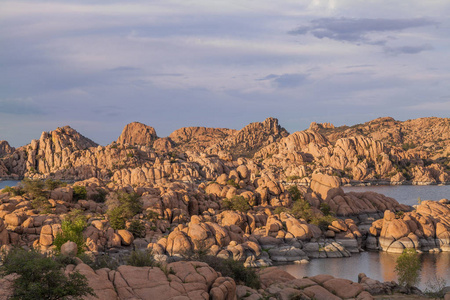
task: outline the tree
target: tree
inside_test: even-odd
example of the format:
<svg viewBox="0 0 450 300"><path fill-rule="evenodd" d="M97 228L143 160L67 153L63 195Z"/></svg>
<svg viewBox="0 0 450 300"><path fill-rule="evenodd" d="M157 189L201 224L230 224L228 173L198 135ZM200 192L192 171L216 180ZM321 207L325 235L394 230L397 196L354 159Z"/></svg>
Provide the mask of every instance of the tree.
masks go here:
<svg viewBox="0 0 450 300"><path fill-rule="evenodd" d="M83 231L87 226L86 217L83 215L81 210L73 210L67 215L61 223L61 232L56 235L54 242L54 244L59 252L61 250L61 246L68 241L76 242L77 246L77 253L82 253L85 247L85 243L83 235Z"/></svg>
<svg viewBox="0 0 450 300"><path fill-rule="evenodd" d="M418 254L415 249L411 248L403 249L403 253L398 257L396 262L395 271L398 275L399 284L408 287L412 287L418 284L420 280L421 262Z"/></svg>
<svg viewBox="0 0 450 300"><path fill-rule="evenodd" d="M45 299L51 300L66 299L82 299L83 296L91 295L95 296L94 290L88 285L86 277L78 272L74 272L66 276L63 270L64 265L54 259L36 251L27 251L23 249L13 249L3 257L3 264L0 268L0 274L5 275L16 273L20 276L14 282L14 293L12 299L30 300Z"/></svg>

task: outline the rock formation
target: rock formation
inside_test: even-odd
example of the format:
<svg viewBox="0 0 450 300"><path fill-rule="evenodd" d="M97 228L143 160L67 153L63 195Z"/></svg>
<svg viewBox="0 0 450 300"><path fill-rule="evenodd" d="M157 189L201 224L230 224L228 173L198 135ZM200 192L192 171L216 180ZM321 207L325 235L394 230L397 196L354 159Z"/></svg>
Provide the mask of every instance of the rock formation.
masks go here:
<svg viewBox="0 0 450 300"><path fill-rule="evenodd" d="M119 144L123 144L132 145L152 146L153 142L158 138L156 132L154 128L138 122L134 122L126 125L123 130L121 134L118 138L116 142Z"/></svg>

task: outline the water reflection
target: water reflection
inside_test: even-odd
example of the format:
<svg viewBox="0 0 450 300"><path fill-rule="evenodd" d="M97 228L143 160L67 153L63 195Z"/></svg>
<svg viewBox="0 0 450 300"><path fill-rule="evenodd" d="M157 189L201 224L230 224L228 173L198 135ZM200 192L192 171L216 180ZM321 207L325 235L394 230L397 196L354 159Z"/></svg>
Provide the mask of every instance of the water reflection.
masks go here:
<svg viewBox="0 0 450 300"><path fill-rule="evenodd" d="M396 260L400 254L394 254L383 252L364 252L359 254L353 254L352 257L346 258L313 259L309 264L293 265L281 265L279 267L296 277L301 278L305 276L312 276L320 274L329 274L335 277L345 278L356 282L359 273L364 273L371 278L381 281L397 281L397 277L394 270ZM421 280L419 287L425 290L427 281L432 280L436 275L442 278L446 281L446 285L450 285L450 252L444 253L424 253L420 255L422 263Z"/></svg>

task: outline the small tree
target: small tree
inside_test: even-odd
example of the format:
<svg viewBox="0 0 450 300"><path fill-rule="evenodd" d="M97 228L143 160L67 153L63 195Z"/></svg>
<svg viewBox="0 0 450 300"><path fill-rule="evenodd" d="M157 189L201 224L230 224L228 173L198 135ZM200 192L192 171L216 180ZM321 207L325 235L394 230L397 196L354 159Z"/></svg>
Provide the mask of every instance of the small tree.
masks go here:
<svg viewBox="0 0 450 300"><path fill-rule="evenodd" d="M0 269L2 275L16 273L20 276L14 280L14 293L11 299L22 300L47 299L51 300L66 299L80 299L84 296L90 295L95 296L94 290L88 284L86 277L78 272L74 272L66 276L63 270L64 265L59 262L36 251L28 251L21 249L14 249L3 257L3 264Z"/></svg>
<svg viewBox="0 0 450 300"><path fill-rule="evenodd" d="M421 262L418 254L415 249L411 248L403 249L403 253L397 258L395 270L398 275L399 284L408 287L412 287L418 284L420 280Z"/></svg>
<svg viewBox="0 0 450 300"><path fill-rule="evenodd" d="M111 198L106 201L108 208L107 214L111 227L116 230L121 229L125 229L126 221L130 219L134 216L142 211L142 204L140 200L139 201L139 196L135 193L118 192Z"/></svg>
<svg viewBox="0 0 450 300"><path fill-rule="evenodd" d="M68 241L76 242L77 248L78 253L82 253L85 247L85 243L83 235L83 231L87 226L86 218L85 217L80 210L72 210L61 223L61 233L58 233L55 238L54 244L59 252L62 245Z"/></svg>

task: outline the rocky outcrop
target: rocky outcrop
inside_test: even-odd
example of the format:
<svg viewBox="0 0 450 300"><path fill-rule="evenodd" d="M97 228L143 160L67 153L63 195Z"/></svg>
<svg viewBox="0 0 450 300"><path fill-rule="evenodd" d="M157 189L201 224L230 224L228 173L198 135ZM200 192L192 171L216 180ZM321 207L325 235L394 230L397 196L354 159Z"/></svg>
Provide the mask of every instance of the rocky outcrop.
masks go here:
<svg viewBox="0 0 450 300"><path fill-rule="evenodd" d="M450 203L447 199L438 202L432 201L424 201L411 212L395 214L389 210L385 211L383 219L375 221L370 229L370 236L367 241L367 247L373 249L380 249L387 252L402 253L404 248L413 248L423 251L450 251Z"/></svg>
<svg viewBox="0 0 450 300"><path fill-rule="evenodd" d="M203 151L207 148L219 143L225 139L236 134L237 130L232 129L220 128L192 127L183 127L171 133L168 138L180 149L182 149L185 151Z"/></svg>
<svg viewBox="0 0 450 300"><path fill-rule="evenodd" d="M118 138L116 142L119 144L137 145L148 146L152 146L153 142L158 138L156 132L154 128L138 122L133 122L126 125L123 130L121 134Z"/></svg>
<svg viewBox="0 0 450 300"><path fill-rule="evenodd" d="M236 300L236 284L233 279L227 277L223 277L217 272L205 263L193 261L190 262L176 262L168 264L164 268L152 267L136 267L123 265L116 270L112 270L104 268L95 271L86 264L70 265L66 266L66 274L75 271L80 273L86 277L90 286L93 288L97 298L89 296L85 299L147 299L151 300L188 299L196 300L201 299Z"/></svg>
<svg viewBox="0 0 450 300"><path fill-rule="evenodd" d="M286 272L275 267L271 267L261 270L260 275L263 289L257 291L244 286L237 286L237 297L240 299L262 299L266 298L281 299L308 299L329 300L352 299L366 300L375 299L366 291L364 291L364 286L346 279L335 278L329 275L319 275L311 277L300 278L296 278Z"/></svg>
<svg viewBox="0 0 450 300"><path fill-rule="evenodd" d="M0 141L0 158L2 157L13 153L15 149L9 145L10 144L6 141Z"/></svg>

